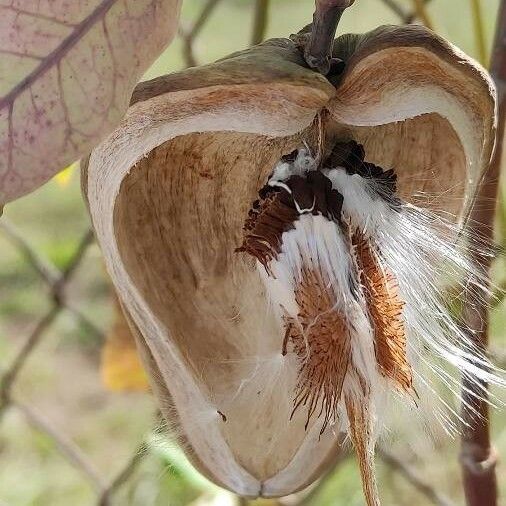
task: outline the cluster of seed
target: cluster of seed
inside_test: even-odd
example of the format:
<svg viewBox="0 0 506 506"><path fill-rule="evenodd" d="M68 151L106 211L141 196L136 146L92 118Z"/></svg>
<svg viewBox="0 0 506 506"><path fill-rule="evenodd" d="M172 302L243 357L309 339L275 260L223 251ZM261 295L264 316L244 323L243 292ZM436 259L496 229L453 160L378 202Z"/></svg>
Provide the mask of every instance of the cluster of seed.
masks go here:
<svg viewBox="0 0 506 506"><path fill-rule="evenodd" d="M374 332L375 355L379 372L400 390L407 393L413 393L413 378L406 352L406 334L402 315L404 304L399 295L398 285L394 275L383 267L379 255L359 230L349 230L341 217L343 196L333 188L331 180L317 167L300 170L300 163L293 175L286 168L300 158L295 152L282 159L269 181L259 192L259 198L253 205L245 222L243 244L236 251L245 252L257 259L272 277L270 263L277 260L283 246L284 234L293 230L297 221L304 215L321 216L335 224L350 241L349 247L355 259L358 279L348 281L361 285L370 322ZM294 397L294 411L304 405L307 409L307 426L314 413L323 420L321 432L335 419L346 375L353 369L351 335L347 318L338 308L334 285L321 270L312 265L306 265L302 270L294 295L299 311L296 318L284 315L285 331L282 353L292 352L298 356L300 361L298 380ZM391 205L395 205L396 175L392 170L385 171L376 165L364 161L365 153L362 146L353 141L337 144L321 167L337 168L373 181L378 198L385 198Z"/></svg>

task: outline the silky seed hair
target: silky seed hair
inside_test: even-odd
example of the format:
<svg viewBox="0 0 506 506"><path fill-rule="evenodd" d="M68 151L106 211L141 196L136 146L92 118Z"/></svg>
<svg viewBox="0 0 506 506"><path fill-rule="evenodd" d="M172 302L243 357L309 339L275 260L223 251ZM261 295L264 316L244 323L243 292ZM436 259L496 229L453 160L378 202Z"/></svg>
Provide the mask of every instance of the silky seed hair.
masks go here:
<svg viewBox="0 0 506 506"><path fill-rule="evenodd" d="M506 386L504 376L473 343L471 329L449 308L445 299L448 285L458 286L461 295L470 294L477 300L484 300L490 296L486 274L469 261L471 257L491 255L492 248L478 238L466 236L460 227L429 211L403 201L397 194L395 173L367 162L364 147L352 141L337 144L323 163L305 146L283 157L276 166L245 221L243 243L236 251L255 258L269 298L285 332L280 352L284 356L295 357L298 364L298 378L295 391L287 393L293 398L293 413L304 408L307 417L306 426L315 418L321 421L321 433L327 430L345 430L355 445L368 505L379 504L372 455L389 397L396 395L413 409L431 404L434 414L448 433L455 433L462 422L457 410L440 394L441 384L458 400L462 402L460 374L468 376L474 382L470 394L486 397L483 384Z"/></svg>

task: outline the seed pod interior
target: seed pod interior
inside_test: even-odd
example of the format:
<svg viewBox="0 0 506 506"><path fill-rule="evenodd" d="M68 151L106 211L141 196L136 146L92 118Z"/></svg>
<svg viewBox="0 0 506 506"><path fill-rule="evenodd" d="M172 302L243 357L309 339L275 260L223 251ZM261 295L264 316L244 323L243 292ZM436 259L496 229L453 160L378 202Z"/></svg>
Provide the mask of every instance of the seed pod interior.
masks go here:
<svg viewBox="0 0 506 506"><path fill-rule="evenodd" d="M495 107L492 84L483 70L452 46L421 27L385 27L364 36L345 36L336 41L335 50L348 64L337 86L303 66L302 58L291 40L273 40L218 62L139 84L130 109L120 127L83 163L83 185L93 223L111 276L133 327L163 413L181 439L188 456L201 471L218 484L246 496L281 496L297 491L317 479L339 454L340 442L352 418L365 428L351 434L361 458L370 505L377 499L369 460L374 427L366 425L368 404L356 406L357 397L349 397L337 408L337 391L347 387L340 360L321 373L330 403L323 411L326 424L322 432L320 395L312 396L310 365L303 360L303 342L308 336L294 325L298 305L316 311L339 302L330 297L325 301L328 280L309 270L306 277L320 294L308 298L302 293L276 293L286 306L282 310L265 283L266 270L254 256L236 250L243 246L245 225L252 207L283 157L306 145L318 165L338 142L357 141L367 155L366 161L397 173L397 196L407 202L416 202L459 223L465 218L493 148ZM374 293L394 289L396 281L387 273L382 281L376 278L365 250L361 251L364 270ZM374 352L372 337L362 351L366 363L355 379L364 400L372 395L362 378ZM386 375L402 389L410 391L410 373L405 366ZM404 301L393 296L386 310L395 313ZM335 236L331 252L339 252L340 241L351 241L351 236ZM343 361L351 346L340 340L338 356ZM328 226L321 216L315 216L310 227ZM347 187L340 190L344 213L347 205ZM382 355L383 367L388 369L389 347ZM338 314L330 317L332 328L340 327ZM283 354L287 331L290 337L287 352ZM297 397L302 403L294 410Z"/></svg>

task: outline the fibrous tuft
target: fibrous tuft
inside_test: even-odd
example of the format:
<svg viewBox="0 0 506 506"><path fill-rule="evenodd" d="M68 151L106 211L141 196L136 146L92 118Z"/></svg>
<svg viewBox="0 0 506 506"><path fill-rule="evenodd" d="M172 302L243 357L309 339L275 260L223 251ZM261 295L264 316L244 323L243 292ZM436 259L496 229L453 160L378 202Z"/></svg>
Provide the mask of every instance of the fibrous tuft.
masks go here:
<svg viewBox="0 0 506 506"><path fill-rule="evenodd" d="M270 261L276 258L281 249L283 233L293 229L296 221L304 214L321 215L328 219L336 222L340 221L341 211L343 199L341 194L332 188L332 183L321 171L311 170L302 175L291 175L284 181L269 181L259 192L259 199L254 202L244 225L244 235L243 244L235 251L248 253L260 261L266 269ZM286 163L287 158L295 160L292 154L284 158L282 163Z"/></svg>
<svg viewBox="0 0 506 506"><path fill-rule="evenodd" d="M385 171L373 164L364 161L365 149L354 141L336 144L328 157L317 168L305 147L283 156L253 205L245 222L243 243L237 251L248 253L259 261L271 279L276 279L272 263L285 261L283 255L287 255L288 269L293 269L293 254L300 255L300 266L291 284L294 304L298 309L296 314L291 314L282 307L285 332L282 353L293 352L299 359L298 381L294 394L294 411L304 406L307 410L307 425L314 414L322 418L322 432L336 418L346 376L349 370L357 371L352 359L353 318L348 313L353 305L357 311L363 310L372 330L376 365L382 376L391 380L401 391L412 393L412 374L406 355L406 335L402 315L404 304L400 297L396 279L392 272L384 270L372 247L359 230L351 230L351 222L342 218L343 196L323 169L342 171L351 176L357 175L373 184L370 191L376 199L383 197L391 203L395 190L396 176L392 170ZM336 269L346 270L345 265L332 265L332 259L325 260L325 251L329 243L329 237L313 237L308 230L319 230L326 235L316 217L331 226L334 231L348 247L347 255L358 270L348 269L340 279L346 286L336 284ZM298 224L303 216L316 218L311 228ZM306 234L293 242L287 239L297 235ZM363 379L364 375L355 371L355 376ZM358 299L363 300L363 308L359 308ZM330 250L328 254L332 257L338 252Z"/></svg>
<svg viewBox="0 0 506 506"><path fill-rule="evenodd" d="M298 356L300 363L299 376L294 399L294 411L301 406L307 406L307 422L316 411L323 418L321 433L334 418L341 396L341 392L351 357L351 344L348 326L341 312L336 307L336 299L335 294L328 280L323 279L321 272L305 268L302 273L300 282L295 291L295 299L300 310L296 318L285 316L287 331L285 338L285 345Z"/></svg>
<svg viewBox="0 0 506 506"><path fill-rule="evenodd" d="M400 298L398 282L392 272L381 265L381 261L371 245L360 232L355 232L352 241L354 245L360 272L360 279L365 294L365 298L374 333L374 339L376 358L381 374L390 379L399 390L409 394L413 393L413 383L412 370L407 357L407 342L406 331L403 316L404 301Z"/></svg>

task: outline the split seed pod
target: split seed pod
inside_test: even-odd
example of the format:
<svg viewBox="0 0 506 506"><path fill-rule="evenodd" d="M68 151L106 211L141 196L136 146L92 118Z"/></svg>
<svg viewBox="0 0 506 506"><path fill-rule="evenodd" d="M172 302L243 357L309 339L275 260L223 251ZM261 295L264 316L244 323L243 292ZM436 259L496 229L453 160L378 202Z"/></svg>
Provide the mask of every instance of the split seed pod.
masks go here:
<svg viewBox="0 0 506 506"><path fill-rule="evenodd" d="M98 241L129 320L162 410L194 465L213 481L243 496L282 496L301 489L316 480L338 455L343 434L348 434L358 454L368 504L378 504L372 457L383 401L394 393L415 409L434 388L418 365L425 364L444 379L448 373L437 362L440 358L480 379L493 380L491 366L481 357L444 308L437 286L445 261L451 273L471 271L456 242L493 149L495 130L495 91L485 71L460 51L421 26L386 27L365 34L337 38L334 53L347 64L336 85L305 67L299 50L290 39L272 40L209 65L194 68L139 84L124 122L90 156L83 168L83 183ZM465 285L480 289L480 276Z"/></svg>

